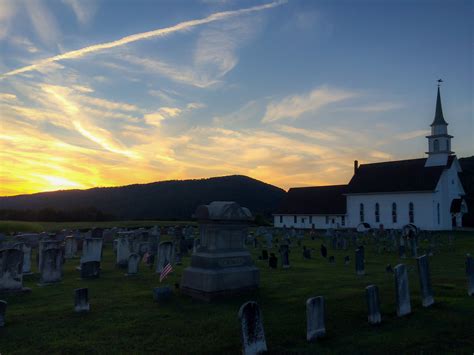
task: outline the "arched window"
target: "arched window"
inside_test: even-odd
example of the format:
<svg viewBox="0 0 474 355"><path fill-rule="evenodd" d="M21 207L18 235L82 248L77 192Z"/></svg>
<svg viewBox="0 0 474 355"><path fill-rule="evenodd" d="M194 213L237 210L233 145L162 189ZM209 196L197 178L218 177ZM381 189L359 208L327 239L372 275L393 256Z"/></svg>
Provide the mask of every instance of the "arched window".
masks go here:
<svg viewBox="0 0 474 355"><path fill-rule="evenodd" d="M392 223L397 223L397 207L396 203L392 203Z"/></svg>
<svg viewBox="0 0 474 355"><path fill-rule="evenodd" d="M451 150L450 145L450 141L449 138L446 142L447 151L450 151Z"/></svg>
<svg viewBox="0 0 474 355"><path fill-rule="evenodd" d="M364 222L364 204L362 203L360 203L360 222Z"/></svg>
<svg viewBox="0 0 474 355"><path fill-rule="evenodd" d="M376 223L379 223L380 221L380 212L379 203L376 203L375 206L375 219Z"/></svg>
<svg viewBox="0 0 474 355"><path fill-rule="evenodd" d="M294 216L294 222L296 225L297 221L297 216Z"/></svg>
<svg viewBox="0 0 474 355"><path fill-rule="evenodd" d="M440 205L438 202L437 207L437 221L439 225L440 223Z"/></svg>
<svg viewBox="0 0 474 355"><path fill-rule="evenodd" d="M436 138L433 143L433 146L434 152L438 152L439 150L439 142Z"/></svg>
<svg viewBox="0 0 474 355"><path fill-rule="evenodd" d="M411 201L409 204L409 223L414 223L414 205Z"/></svg>

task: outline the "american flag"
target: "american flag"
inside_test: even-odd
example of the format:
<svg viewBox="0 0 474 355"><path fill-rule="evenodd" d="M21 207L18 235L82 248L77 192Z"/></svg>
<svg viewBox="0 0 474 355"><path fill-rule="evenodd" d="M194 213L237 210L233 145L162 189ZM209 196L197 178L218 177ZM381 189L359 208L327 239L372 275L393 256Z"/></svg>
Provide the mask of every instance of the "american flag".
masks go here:
<svg viewBox="0 0 474 355"><path fill-rule="evenodd" d="M170 263L167 263L165 267L162 270L160 274L160 282L166 278L168 274L172 272L173 270L173 269Z"/></svg>

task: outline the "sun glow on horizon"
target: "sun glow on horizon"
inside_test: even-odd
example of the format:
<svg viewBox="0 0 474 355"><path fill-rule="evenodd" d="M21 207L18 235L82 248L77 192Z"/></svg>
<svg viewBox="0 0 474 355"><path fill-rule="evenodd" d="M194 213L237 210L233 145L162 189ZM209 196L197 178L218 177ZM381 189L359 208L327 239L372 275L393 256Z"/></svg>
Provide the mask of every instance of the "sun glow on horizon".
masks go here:
<svg viewBox="0 0 474 355"><path fill-rule="evenodd" d="M472 109L469 55L471 48L464 21L470 11L462 11L461 6L432 4L429 9L406 11L408 4L398 4L389 12L383 7L346 3L345 7L359 16L348 17L335 5L309 1L249 0L244 2L196 1L188 6L168 1L125 1L121 7L106 1L88 7L88 1L32 1L0 0L0 197L57 190L120 186L177 179L181 180L233 175L245 175L282 188L348 183L352 175L354 159L362 163L425 157L427 131L435 108L435 81L440 74L446 82L443 88L443 107L454 137L453 148L460 157L472 154ZM451 51L440 51L436 40L450 38ZM433 28L431 23L443 14L447 26ZM388 39L390 51L380 50L380 42ZM383 15L386 26L372 28ZM349 62L341 50L359 60ZM378 36L370 36L362 20ZM412 22L406 17L413 16L424 20ZM394 39L392 28L399 29Z"/></svg>

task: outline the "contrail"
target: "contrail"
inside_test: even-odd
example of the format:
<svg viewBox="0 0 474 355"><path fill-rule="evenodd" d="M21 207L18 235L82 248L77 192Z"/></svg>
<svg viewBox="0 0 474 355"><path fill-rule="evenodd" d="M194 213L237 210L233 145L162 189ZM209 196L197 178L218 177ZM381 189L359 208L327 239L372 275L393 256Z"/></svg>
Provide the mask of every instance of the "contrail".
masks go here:
<svg viewBox="0 0 474 355"><path fill-rule="evenodd" d="M237 16L242 14L260 11L283 5L287 0L280 0L271 3L238 10L221 12L212 14L204 18L182 22L170 27L158 29L146 32L130 35L114 41L93 45L76 50L71 51L58 55L40 60L36 63L10 71L1 75L0 79L22 73L34 70L50 63L66 59L70 59L79 58L85 55L103 50L120 46L141 40L168 35L168 34L181 31L201 25Z"/></svg>

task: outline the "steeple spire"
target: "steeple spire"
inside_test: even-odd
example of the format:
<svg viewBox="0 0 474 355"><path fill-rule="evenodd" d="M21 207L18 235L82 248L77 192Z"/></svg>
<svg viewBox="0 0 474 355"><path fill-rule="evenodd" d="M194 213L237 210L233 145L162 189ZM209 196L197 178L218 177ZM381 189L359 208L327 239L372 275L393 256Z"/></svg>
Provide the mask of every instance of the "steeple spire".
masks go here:
<svg viewBox="0 0 474 355"><path fill-rule="evenodd" d="M441 101L440 94L440 84L442 81L442 79L439 79L438 82L437 98L435 116L433 122L430 126L439 125L448 125L448 124L445 120L443 114Z"/></svg>
<svg viewBox="0 0 474 355"><path fill-rule="evenodd" d="M439 79L438 81L437 98L435 116L432 124L431 125L431 135L427 136L428 142L428 157L425 164L425 167L436 166L445 166L448 162L448 157L454 153L451 150L451 142L452 136L448 134L447 127L447 123L444 118L442 108L440 94L440 84L443 80Z"/></svg>

